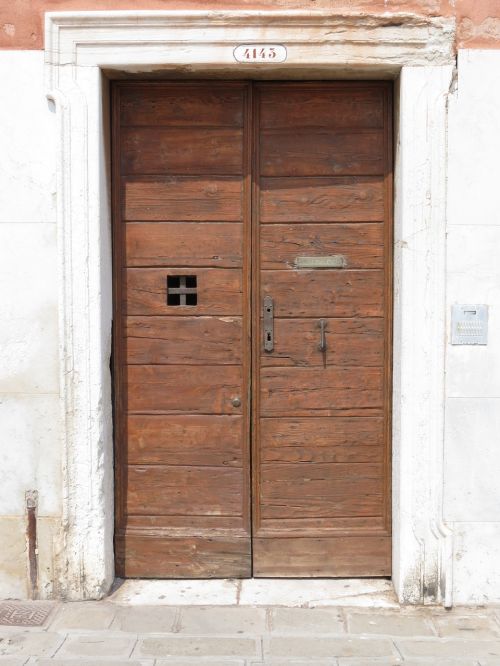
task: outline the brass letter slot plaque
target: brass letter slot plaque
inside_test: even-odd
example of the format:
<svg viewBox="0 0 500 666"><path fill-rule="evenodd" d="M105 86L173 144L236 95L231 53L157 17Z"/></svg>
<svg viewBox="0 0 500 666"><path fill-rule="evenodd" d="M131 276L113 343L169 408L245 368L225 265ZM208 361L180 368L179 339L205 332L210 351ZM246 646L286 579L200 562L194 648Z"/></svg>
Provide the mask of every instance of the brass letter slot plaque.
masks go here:
<svg viewBox="0 0 500 666"><path fill-rule="evenodd" d="M333 268L343 268L347 266L347 263L344 255L331 255L329 256L323 256L309 257L305 256L301 257L296 257L295 262L295 267L301 269L310 269Z"/></svg>

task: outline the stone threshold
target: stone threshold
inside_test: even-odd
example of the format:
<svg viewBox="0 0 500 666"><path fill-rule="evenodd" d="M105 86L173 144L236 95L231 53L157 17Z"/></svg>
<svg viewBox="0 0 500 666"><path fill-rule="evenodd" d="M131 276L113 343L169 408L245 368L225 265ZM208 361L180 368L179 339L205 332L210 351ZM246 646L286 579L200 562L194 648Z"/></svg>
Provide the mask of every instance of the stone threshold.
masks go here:
<svg viewBox="0 0 500 666"><path fill-rule="evenodd" d="M276 606L309 608L320 607L345 606L372 608L400 608L391 581L385 579L254 579L164 580L153 580L139 579L117 580L113 591L107 600L119 604L135 605L216 606Z"/></svg>

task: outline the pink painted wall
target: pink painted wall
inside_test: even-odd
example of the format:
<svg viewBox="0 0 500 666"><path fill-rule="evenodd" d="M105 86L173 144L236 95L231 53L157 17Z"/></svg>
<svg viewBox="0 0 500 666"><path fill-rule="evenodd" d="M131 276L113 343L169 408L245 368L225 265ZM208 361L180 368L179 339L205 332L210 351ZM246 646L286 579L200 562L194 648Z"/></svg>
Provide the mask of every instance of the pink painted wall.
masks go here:
<svg viewBox="0 0 500 666"><path fill-rule="evenodd" d="M188 8L195 9L216 8L220 9L251 8L271 9L288 8L327 9L335 13L354 12L380 13L385 12L409 12L429 16L456 16L458 29L457 48L500 48L500 0L213 0L209 2L201 0L0 0L0 49L43 49L43 16L45 11L90 10L146 9L175 9Z"/></svg>

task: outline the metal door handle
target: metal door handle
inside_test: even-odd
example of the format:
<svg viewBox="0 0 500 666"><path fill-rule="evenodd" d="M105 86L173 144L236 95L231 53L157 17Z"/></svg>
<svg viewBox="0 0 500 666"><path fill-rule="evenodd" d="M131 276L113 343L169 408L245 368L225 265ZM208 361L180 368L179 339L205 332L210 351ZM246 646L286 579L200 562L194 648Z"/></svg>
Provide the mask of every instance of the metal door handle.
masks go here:
<svg viewBox="0 0 500 666"><path fill-rule="evenodd" d="M274 308L273 299L269 296L264 297L263 314L263 321L264 343L264 350L267 352L272 352L274 348Z"/></svg>
<svg viewBox="0 0 500 666"><path fill-rule="evenodd" d="M239 397L235 397L231 399L231 403L233 407L237 407L236 408L241 406L241 400Z"/></svg>
<svg viewBox="0 0 500 666"><path fill-rule="evenodd" d="M327 347L326 338L326 334L325 334L327 323L325 319L320 319L319 323L320 333L320 342L318 346L319 351L320 351L324 353L326 351Z"/></svg>

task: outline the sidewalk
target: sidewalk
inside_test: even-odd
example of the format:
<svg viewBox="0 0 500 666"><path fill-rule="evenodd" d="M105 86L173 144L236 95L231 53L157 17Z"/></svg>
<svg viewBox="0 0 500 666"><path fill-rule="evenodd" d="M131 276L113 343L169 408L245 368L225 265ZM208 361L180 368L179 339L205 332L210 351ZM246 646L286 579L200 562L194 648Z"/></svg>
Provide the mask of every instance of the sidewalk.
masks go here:
<svg viewBox="0 0 500 666"><path fill-rule="evenodd" d="M305 608L230 606L133 605L108 600L100 602L55 603L39 602L0 602L0 616L3 620L39 622L39 627L0 626L0 666L20 666L24 664L89 666L126 664L136 666L190 666L203 663L224 666L293 665L375 666L379 665L487 666L500 665L500 608L457 608L447 612L441 608L372 609L347 607Z"/></svg>

